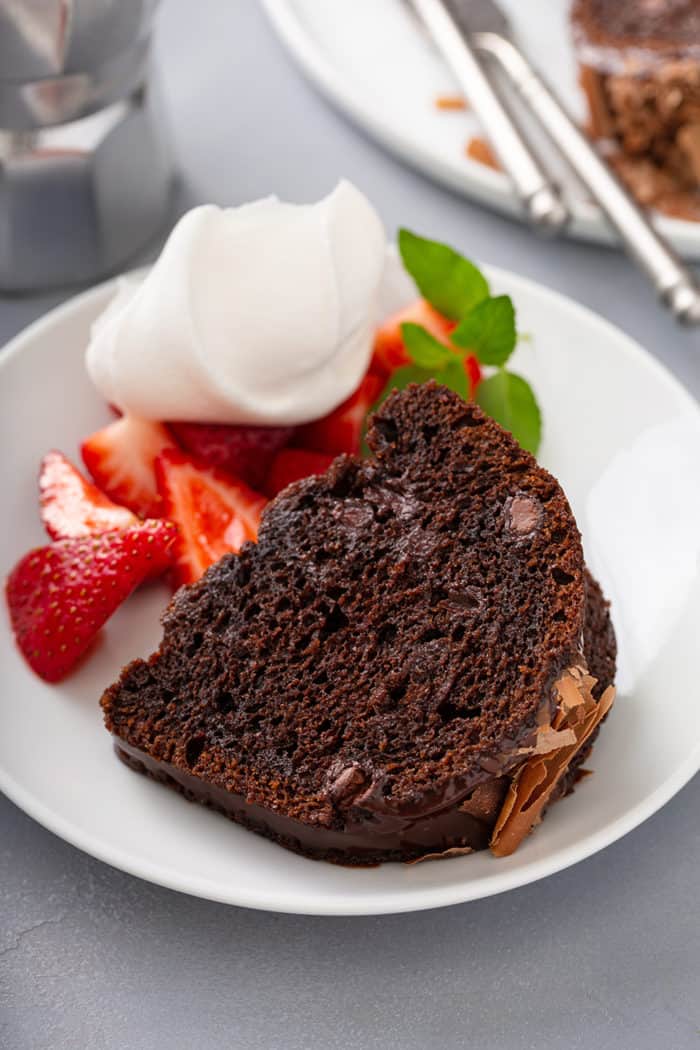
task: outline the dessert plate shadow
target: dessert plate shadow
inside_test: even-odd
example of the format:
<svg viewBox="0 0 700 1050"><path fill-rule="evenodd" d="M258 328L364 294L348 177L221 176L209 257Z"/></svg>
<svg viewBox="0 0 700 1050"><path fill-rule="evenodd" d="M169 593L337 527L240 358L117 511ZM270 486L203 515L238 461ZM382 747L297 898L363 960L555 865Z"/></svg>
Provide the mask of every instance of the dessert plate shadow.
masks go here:
<svg viewBox="0 0 700 1050"><path fill-rule="evenodd" d="M332 103L385 147L413 167L471 199L518 218L523 218L506 175L466 156L465 147L472 136L484 134L472 112L440 111L434 103L438 96L460 94L450 72L426 35L422 33L405 0L338 0L326 4L313 0L263 0L267 14L280 40L310 80ZM584 122L585 104L577 83L577 70L567 18L571 0L499 0L525 52L545 75L573 116ZM603 243L618 243L599 208L587 196L582 186L534 127L533 136L550 160L558 182L564 187L573 217L567 233L574 238ZM655 225L685 258L700 258L700 222L655 214Z"/></svg>
<svg viewBox="0 0 700 1050"><path fill-rule="evenodd" d="M34 677L14 646L4 605L0 617L0 789L33 818L69 842L113 866L156 883L205 898L272 911L340 915L403 912L469 901L524 885L592 855L641 823L674 795L700 767L700 706L694 665L700 609L698 558L700 411L691 396L647 353L616 329L573 302L507 272L488 269L494 291L511 294L517 306L521 330L533 334L515 353L513 367L531 379L542 404L546 433L540 458L561 480L582 528L588 561L612 598L621 654L621 693L588 764L595 774L585 779L572 797L555 805L539 829L513 856L498 861L487 853L411 866L391 864L372 869L350 869L302 859L128 770L115 756L97 704L101 693L128 660L149 653L160 640L159 616L169 596L165 586L151 585L132 597L109 622L100 643L79 671L55 688ZM0 570L4 575L28 546L47 542L38 518L36 476L40 456L54 446L77 460L79 440L109 419L109 412L90 384L82 363L89 327L115 290L113 281L73 299L29 328L0 355L0 428L5 454L0 461L5 524L0 537ZM398 307L414 295L394 255L389 257L381 311Z"/></svg>

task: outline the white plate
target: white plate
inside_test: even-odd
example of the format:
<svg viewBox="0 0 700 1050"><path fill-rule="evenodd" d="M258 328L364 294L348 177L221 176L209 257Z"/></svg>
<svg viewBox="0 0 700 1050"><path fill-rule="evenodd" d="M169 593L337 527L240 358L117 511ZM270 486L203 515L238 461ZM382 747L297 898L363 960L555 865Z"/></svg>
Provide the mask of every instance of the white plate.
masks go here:
<svg viewBox="0 0 700 1050"><path fill-rule="evenodd" d="M465 156L465 144L480 130L472 113L438 111L434 100L439 96L459 93L449 70L418 27L404 0L263 0L269 17L279 36L313 83L335 104L386 147L423 172L471 198L503 212L522 217L506 176ZM527 54L548 79L574 116L583 120L586 106L577 84L577 71L568 29L569 0L499 0ZM565 166L556 158L555 173L566 190L572 213L569 235L594 242L613 243L616 239L600 212ZM700 257L700 223L656 215L656 225L682 255L691 258Z"/></svg>
<svg viewBox="0 0 700 1050"><path fill-rule="evenodd" d="M695 663L700 596L696 567L700 497L697 491L700 415L694 401L662 367L618 330L566 299L504 271L489 270L495 289L514 296L522 330L534 334L517 352L515 366L530 377L540 395L547 429L541 459L560 477L572 501L596 568L618 600L615 608L627 695L621 695L594 751L594 773L570 799L556 805L536 833L510 858L495 861L488 853L410 867L397 864L354 870L303 859L131 772L116 759L97 704L101 692L130 658L149 653L160 638L158 618L168 593L158 584L132 597L107 626L102 643L79 672L56 688L44 684L30 672L14 647L4 608L0 616L0 788L31 816L74 845L125 871L188 893L250 907L301 913L354 914L399 912L461 902L518 887L579 861L629 831L665 803L700 767L700 711ZM0 479L4 525L0 539L0 572L4 574L29 546L46 542L37 514L36 467L45 450L56 446L75 458L80 439L110 418L87 378L82 361L90 324L115 287L109 282L56 310L24 332L0 356ZM383 307L394 308L413 294L394 257L388 267ZM623 479L605 469L621 449L628 449ZM632 518L631 534L619 532L626 526L625 515Z"/></svg>

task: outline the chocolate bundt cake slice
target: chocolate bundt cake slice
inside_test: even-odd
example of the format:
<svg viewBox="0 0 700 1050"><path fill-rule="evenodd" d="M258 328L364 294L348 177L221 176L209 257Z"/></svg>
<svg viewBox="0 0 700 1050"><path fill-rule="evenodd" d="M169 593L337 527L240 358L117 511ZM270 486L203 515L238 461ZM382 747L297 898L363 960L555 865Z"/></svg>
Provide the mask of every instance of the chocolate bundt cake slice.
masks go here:
<svg viewBox="0 0 700 1050"><path fill-rule="evenodd" d="M615 645L605 600L585 570L579 535L569 504L556 480L480 409L434 383L394 393L374 417L369 432L370 459L339 457L325 475L298 482L281 493L265 510L257 544L220 560L198 583L178 590L164 617L164 641L150 659L132 662L101 700L119 754L128 764L227 814L235 820L301 853L353 865L491 848L498 855L511 852L538 821L549 801L571 789L578 766L612 700Z"/></svg>

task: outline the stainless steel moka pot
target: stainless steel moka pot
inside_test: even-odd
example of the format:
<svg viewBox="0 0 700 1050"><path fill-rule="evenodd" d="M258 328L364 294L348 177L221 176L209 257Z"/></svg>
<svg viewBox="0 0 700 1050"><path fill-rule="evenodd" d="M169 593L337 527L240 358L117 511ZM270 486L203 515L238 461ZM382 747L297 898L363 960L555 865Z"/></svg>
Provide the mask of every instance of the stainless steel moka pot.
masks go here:
<svg viewBox="0 0 700 1050"><path fill-rule="evenodd" d="M0 0L0 292L19 292L87 282L118 268L154 235L167 216L172 178L171 165L150 64L152 19L158 0Z"/></svg>

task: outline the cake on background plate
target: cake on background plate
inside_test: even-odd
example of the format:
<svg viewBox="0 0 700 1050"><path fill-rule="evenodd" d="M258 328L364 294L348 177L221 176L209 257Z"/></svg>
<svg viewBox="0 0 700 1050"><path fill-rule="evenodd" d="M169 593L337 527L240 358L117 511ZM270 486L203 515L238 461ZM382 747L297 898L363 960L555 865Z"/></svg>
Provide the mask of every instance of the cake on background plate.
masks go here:
<svg viewBox="0 0 700 1050"><path fill-rule="evenodd" d="M681 218L700 219L700 0L575 0L572 10L572 24L582 86L588 103L590 135L607 147L612 165L640 202Z"/></svg>
<svg viewBox="0 0 700 1050"><path fill-rule="evenodd" d="M584 566L580 537L569 505L557 481L479 408L433 382L390 395L368 430L369 459L340 456L326 474L298 482L281 493L264 511L258 542L220 560L200 581L177 592L166 612L162 644L149 660L135 660L101 698L105 719L119 755L130 765L291 849L313 857L351 864L414 860L487 848L500 856L513 852L554 799L570 791L613 697L615 642L606 603Z"/></svg>

